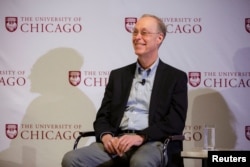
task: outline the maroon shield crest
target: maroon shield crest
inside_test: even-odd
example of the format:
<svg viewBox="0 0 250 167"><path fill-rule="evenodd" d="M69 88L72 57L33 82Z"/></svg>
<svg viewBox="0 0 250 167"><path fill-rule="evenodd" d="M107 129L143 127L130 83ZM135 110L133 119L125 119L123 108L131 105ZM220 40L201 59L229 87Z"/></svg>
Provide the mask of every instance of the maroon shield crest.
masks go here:
<svg viewBox="0 0 250 167"><path fill-rule="evenodd" d="M16 17L5 17L5 25L6 29L10 32L14 32L17 28L18 24L18 18Z"/></svg>
<svg viewBox="0 0 250 167"><path fill-rule="evenodd" d="M250 126L245 126L245 134L246 138L250 141Z"/></svg>
<svg viewBox="0 0 250 167"><path fill-rule="evenodd" d="M5 127L5 131L6 135L9 139L13 139L17 137L18 131L18 125L16 124L6 124Z"/></svg>
<svg viewBox="0 0 250 167"><path fill-rule="evenodd" d="M189 78L189 84L194 87L196 87L200 85L201 79L201 72L189 72L188 76Z"/></svg>
<svg viewBox="0 0 250 167"><path fill-rule="evenodd" d="M245 28L248 33L250 33L250 18L246 18L245 21Z"/></svg>
<svg viewBox="0 0 250 167"><path fill-rule="evenodd" d="M137 21L137 18L133 17L126 17L125 20L125 30L126 28L127 32L132 33L135 25Z"/></svg>
<svg viewBox="0 0 250 167"><path fill-rule="evenodd" d="M76 86L80 84L81 80L81 71L69 71L69 82L72 86Z"/></svg>

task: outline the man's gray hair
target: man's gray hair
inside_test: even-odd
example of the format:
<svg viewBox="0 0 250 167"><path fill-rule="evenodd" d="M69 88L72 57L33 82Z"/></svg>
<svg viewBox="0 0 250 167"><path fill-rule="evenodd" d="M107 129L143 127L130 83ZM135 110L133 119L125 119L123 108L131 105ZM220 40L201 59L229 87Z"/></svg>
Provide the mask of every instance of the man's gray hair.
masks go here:
<svg viewBox="0 0 250 167"><path fill-rule="evenodd" d="M158 17L154 15L150 14L143 14L141 17L141 18L148 17L154 18L157 22L159 30L164 36L165 39L166 33L166 26L162 20L163 19L161 19Z"/></svg>

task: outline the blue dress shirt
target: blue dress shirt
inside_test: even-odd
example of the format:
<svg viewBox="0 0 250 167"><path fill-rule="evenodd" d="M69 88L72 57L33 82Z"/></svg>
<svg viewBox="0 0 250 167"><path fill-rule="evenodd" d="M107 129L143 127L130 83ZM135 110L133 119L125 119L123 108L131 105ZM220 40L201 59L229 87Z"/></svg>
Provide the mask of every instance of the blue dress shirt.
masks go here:
<svg viewBox="0 0 250 167"><path fill-rule="evenodd" d="M146 69L143 69L137 61L137 67L135 73L135 77L134 77L126 109L123 116L120 126L121 130L140 130L144 129L149 126L148 125L148 121L149 109L150 99L154 81L156 71L159 61L159 57L150 68Z"/></svg>

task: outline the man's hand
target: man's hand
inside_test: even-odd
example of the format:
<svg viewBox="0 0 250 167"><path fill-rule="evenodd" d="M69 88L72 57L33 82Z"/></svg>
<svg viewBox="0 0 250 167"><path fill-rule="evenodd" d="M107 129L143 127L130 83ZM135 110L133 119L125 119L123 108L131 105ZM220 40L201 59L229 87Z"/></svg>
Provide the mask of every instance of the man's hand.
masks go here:
<svg viewBox="0 0 250 167"><path fill-rule="evenodd" d="M124 135L118 138L118 140L116 144L116 151L119 156L121 156L126 152L133 146L139 146L144 142L144 138L142 136L134 134L126 134L128 135Z"/></svg>
<svg viewBox="0 0 250 167"><path fill-rule="evenodd" d="M103 145L104 143L104 147L107 152L111 154L117 154L116 147L117 147L116 145L118 138L114 137L110 134L105 134L104 136L103 134L102 141Z"/></svg>
<svg viewBox="0 0 250 167"><path fill-rule="evenodd" d="M118 154L119 156L123 156L123 154L129 150L132 146L139 146L144 142L144 138L142 136L134 134L130 135L131 134L125 135L124 135L118 138L119 137L113 137L113 136L109 134L105 134L102 138L102 141L104 145L105 150L109 153L112 154Z"/></svg>

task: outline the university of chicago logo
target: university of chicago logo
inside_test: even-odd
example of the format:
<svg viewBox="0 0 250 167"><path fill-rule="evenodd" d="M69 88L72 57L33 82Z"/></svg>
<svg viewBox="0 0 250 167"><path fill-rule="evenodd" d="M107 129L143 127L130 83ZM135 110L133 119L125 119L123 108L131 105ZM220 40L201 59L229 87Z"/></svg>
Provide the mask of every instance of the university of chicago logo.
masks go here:
<svg viewBox="0 0 250 167"><path fill-rule="evenodd" d="M13 139L17 137L18 131L18 125L16 124L6 124L5 127L5 131L6 135L9 139Z"/></svg>
<svg viewBox="0 0 250 167"><path fill-rule="evenodd" d="M69 82L72 86L76 86L80 84L81 80L81 71L69 71Z"/></svg>
<svg viewBox="0 0 250 167"><path fill-rule="evenodd" d="M126 28L127 32L132 33L132 32L137 21L137 18L133 17L126 17L125 20L125 30Z"/></svg>
<svg viewBox="0 0 250 167"><path fill-rule="evenodd" d="M250 141L250 126L245 126L245 134L246 138Z"/></svg>
<svg viewBox="0 0 250 167"><path fill-rule="evenodd" d="M246 18L245 21L245 28L248 33L250 33L250 18Z"/></svg>
<svg viewBox="0 0 250 167"><path fill-rule="evenodd" d="M201 72L189 72L188 76L189 78L189 84L194 87L196 87L200 85L201 79Z"/></svg>
<svg viewBox="0 0 250 167"><path fill-rule="evenodd" d="M5 17L5 25L6 29L10 32L14 32L17 28L18 24L18 18L16 17Z"/></svg>

